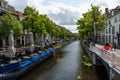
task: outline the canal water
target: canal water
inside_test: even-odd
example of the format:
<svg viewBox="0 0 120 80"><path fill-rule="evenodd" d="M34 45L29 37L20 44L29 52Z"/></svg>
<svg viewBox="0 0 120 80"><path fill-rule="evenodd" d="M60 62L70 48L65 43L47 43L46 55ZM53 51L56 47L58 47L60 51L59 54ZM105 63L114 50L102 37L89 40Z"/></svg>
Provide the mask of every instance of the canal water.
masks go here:
<svg viewBox="0 0 120 80"><path fill-rule="evenodd" d="M21 80L108 80L106 79L102 79L101 76L97 76L100 74L98 73L96 73L100 71L98 71L99 70L101 70L97 68L98 69L96 72L96 69L95 67L88 67L83 65L82 62L82 58L81 58L84 53L84 52L80 44L80 41L74 41L76 42L71 42L71 43L57 50L56 51L55 55L48 59L37 67L33 69L24 75L20 78L18 79ZM103 75L102 77L104 77Z"/></svg>

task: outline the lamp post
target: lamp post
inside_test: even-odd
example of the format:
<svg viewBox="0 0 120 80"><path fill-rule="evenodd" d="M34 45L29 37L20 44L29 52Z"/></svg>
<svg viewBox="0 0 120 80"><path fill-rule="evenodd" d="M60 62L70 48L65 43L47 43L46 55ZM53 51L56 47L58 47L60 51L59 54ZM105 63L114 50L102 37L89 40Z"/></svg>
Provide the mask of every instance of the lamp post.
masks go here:
<svg viewBox="0 0 120 80"><path fill-rule="evenodd" d="M95 24L99 23L97 22L93 22L94 32L94 41L96 41L96 28Z"/></svg>

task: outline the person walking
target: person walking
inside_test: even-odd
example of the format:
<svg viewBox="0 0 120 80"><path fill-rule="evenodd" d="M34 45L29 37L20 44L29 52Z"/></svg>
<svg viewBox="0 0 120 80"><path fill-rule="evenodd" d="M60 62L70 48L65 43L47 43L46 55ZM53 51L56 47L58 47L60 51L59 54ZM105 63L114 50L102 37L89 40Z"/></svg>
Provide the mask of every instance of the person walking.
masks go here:
<svg viewBox="0 0 120 80"><path fill-rule="evenodd" d="M110 48L112 51L113 48L113 44L111 42L110 44Z"/></svg>
<svg viewBox="0 0 120 80"><path fill-rule="evenodd" d="M105 49L106 51L110 50L110 47L108 43L106 43L104 47L104 51Z"/></svg>

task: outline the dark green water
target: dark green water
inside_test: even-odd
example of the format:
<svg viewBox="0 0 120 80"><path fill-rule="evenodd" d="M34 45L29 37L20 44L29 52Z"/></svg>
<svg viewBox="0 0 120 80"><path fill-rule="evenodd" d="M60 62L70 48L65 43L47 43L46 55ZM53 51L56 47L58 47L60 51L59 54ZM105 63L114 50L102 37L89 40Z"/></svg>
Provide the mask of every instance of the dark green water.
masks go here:
<svg viewBox="0 0 120 80"><path fill-rule="evenodd" d="M18 79L21 80L78 80L78 76L79 76L83 79L80 80L105 80L100 78L102 78L102 76L97 76L100 74L98 73L97 75L96 71L97 72L95 67L87 67L82 64L82 62L81 55L85 53L84 52L79 42L80 41L77 41L73 42L67 45L56 51L56 55L55 55L52 57L48 59L37 67L30 71L20 78ZM98 67L97 69L99 69Z"/></svg>

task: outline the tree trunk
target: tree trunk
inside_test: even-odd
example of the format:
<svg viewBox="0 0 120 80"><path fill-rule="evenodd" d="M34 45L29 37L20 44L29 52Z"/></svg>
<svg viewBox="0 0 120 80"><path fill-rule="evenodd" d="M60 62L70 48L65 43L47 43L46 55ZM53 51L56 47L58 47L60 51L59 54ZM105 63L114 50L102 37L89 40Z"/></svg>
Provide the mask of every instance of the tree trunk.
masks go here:
<svg viewBox="0 0 120 80"><path fill-rule="evenodd" d="M36 46L36 33L33 32L33 39L34 37L33 41L34 39L34 43Z"/></svg>
<svg viewBox="0 0 120 80"><path fill-rule="evenodd" d="M6 46L6 38L3 38L3 48L7 47Z"/></svg>

